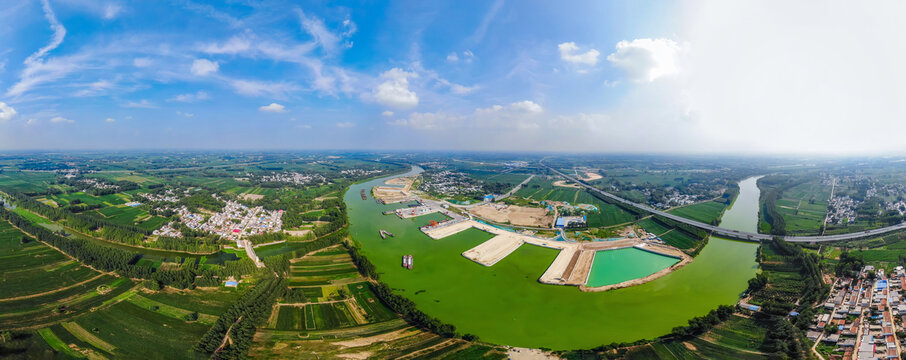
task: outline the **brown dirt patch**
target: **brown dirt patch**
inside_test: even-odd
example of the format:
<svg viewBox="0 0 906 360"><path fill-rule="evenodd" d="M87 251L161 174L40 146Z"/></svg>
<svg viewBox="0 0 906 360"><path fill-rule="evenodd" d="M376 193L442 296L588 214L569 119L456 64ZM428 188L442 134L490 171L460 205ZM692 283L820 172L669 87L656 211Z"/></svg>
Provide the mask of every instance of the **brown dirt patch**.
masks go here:
<svg viewBox="0 0 906 360"><path fill-rule="evenodd" d="M547 210L543 208L524 207L520 206L500 204L486 204L472 208L470 211L477 216L485 218L495 222L504 223L509 223L514 225L527 226L546 227L553 221L553 217L547 214Z"/></svg>

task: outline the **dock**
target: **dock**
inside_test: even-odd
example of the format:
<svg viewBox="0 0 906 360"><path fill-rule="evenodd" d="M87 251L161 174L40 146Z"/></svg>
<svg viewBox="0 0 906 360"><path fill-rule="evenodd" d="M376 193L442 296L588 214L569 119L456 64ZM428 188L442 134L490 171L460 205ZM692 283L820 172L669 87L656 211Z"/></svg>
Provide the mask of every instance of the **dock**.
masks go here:
<svg viewBox="0 0 906 360"><path fill-rule="evenodd" d="M462 253L463 256L484 266L492 266L519 248L525 242L514 233L512 235L508 234L502 234L494 237Z"/></svg>
<svg viewBox="0 0 906 360"><path fill-rule="evenodd" d="M387 236L392 237L396 236L394 234L382 229L380 230L379 230L381 238L385 240Z"/></svg>

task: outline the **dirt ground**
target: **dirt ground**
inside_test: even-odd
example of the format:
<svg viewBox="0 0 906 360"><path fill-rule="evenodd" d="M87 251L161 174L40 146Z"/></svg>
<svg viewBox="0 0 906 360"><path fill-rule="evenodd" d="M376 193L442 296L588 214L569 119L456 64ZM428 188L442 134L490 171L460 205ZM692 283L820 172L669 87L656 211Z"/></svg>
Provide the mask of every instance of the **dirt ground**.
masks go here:
<svg viewBox="0 0 906 360"><path fill-rule="evenodd" d="M586 172L584 173L585 177L581 180L587 181L596 180L603 178L602 177L601 175L594 172Z"/></svg>
<svg viewBox="0 0 906 360"><path fill-rule="evenodd" d="M240 199L241 198L245 200L249 200L252 201L259 200L265 197L263 196L265 195L251 194L245 194L245 193L240 195Z"/></svg>
<svg viewBox="0 0 906 360"><path fill-rule="evenodd" d="M573 183L568 183L564 180L558 180L560 181L556 181L552 184L555 186L561 187L576 188L580 188L582 187L577 184Z"/></svg>
<svg viewBox="0 0 906 360"><path fill-rule="evenodd" d="M536 208L511 205L497 204L487 204L475 207L470 210L472 213L480 217L486 218L492 221L502 223L509 223L514 225L525 226L548 227L553 220L553 216L547 215L547 210L543 208Z"/></svg>

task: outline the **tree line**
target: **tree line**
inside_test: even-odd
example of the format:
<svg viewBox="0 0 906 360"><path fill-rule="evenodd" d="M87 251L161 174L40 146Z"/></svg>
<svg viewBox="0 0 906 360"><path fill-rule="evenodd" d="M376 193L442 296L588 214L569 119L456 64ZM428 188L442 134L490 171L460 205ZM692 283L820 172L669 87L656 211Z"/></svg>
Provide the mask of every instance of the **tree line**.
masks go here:
<svg viewBox="0 0 906 360"><path fill-rule="evenodd" d="M261 281L253 288L247 291L228 309L219 317L217 322L207 331L195 346L196 351L211 354L213 359L237 359L246 358L253 341L253 337L259 326L263 326L270 314L276 298L283 295L287 287L286 281L275 277L271 277ZM218 350L228 334L233 341L227 342L222 349Z"/></svg>

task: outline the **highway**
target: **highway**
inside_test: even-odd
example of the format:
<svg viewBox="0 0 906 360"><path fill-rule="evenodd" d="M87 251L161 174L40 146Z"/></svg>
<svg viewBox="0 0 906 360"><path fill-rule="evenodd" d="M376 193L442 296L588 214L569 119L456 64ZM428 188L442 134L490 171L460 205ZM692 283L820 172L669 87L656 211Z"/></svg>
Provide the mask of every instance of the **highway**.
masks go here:
<svg viewBox="0 0 906 360"><path fill-rule="evenodd" d="M544 166L561 176L590 190L615 201L632 207L682 223L690 225L700 229L706 230L714 235L742 240L757 241L771 240L773 235L745 232L723 228L689 219L664 212L643 204L635 203L599 189L550 167L542 164ZM784 240L791 242L824 242L848 240L879 235L897 230L906 229L906 222L895 225L856 233L839 234L835 235L805 236L785 236Z"/></svg>

